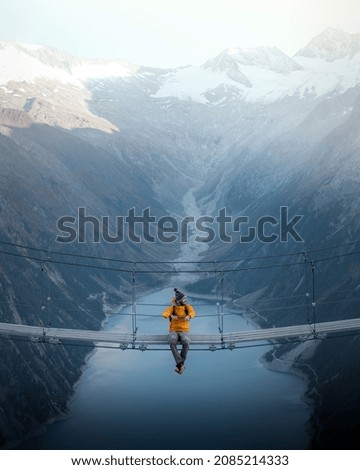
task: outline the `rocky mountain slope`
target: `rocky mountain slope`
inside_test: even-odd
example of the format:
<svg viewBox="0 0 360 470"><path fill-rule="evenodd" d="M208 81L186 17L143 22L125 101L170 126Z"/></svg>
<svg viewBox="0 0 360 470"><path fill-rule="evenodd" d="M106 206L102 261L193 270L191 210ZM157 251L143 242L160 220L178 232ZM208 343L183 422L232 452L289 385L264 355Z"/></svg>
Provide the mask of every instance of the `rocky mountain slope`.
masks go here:
<svg viewBox="0 0 360 470"><path fill-rule="evenodd" d="M318 253L311 251L359 239L359 176L360 49L359 36L328 28L292 58L275 48L227 49L200 67L191 66L165 70L134 65L121 61L88 61L48 47L0 42L0 154L3 170L0 174L1 241L61 251L128 259L177 259L179 244L93 243L89 232L86 242L59 246L56 242L58 217L76 215L80 206L95 217L110 216L112 233L116 228L116 218L133 207L140 212L149 206L153 215L193 216L183 206L184 196L192 189L201 214L216 217L222 207L232 216L249 216L252 225L264 216L279 217L281 207L288 207L290 218L298 213L303 216L297 227L302 239L264 243L257 239L250 243L238 242L248 227L228 233L234 237L231 243L220 242L218 236L201 255L208 260L224 260L299 253L291 267L241 271L225 276L226 287L235 305L246 306L263 325L302 323L314 319L305 294L312 276L309 265L306 272L302 252L309 252L307 260L330 257L316 265L317 320L357 317L358 261L355 244ZM74 327L100 328L106 304L115 304L129 298L130 280L128 275L51 264L46 255L43 262L16 257L32 251L6 246L1 272L1 320L40 324L48 322ZM3 385L0 400L0 433L3 442L22 437L65 408L87 351L64 347L3 341L0 346L6 360L0 371ZM292 369L309 375L309 398L314 399L313 447L353 446L359 408L356 401L357 383L353 378L359 346L357 337L309 343L300 350L292 349ZM290 354L288 344L273 351L278 361ZM215 288L205 278L195 285L197 290ZM141 284L151 286L155 277L142 278ZM243 261L230 264L234 269L248 265ZM249 261L249 267L267 264L263 261ZM267 235L280 227L266 225ZM41 307L47 297L52 298L44 312ZM160 275L155 282L166 281Z"/></svg>
<svg viewBox="0 0 360 470"><path fill-rule="evenodd" d="M157 247L124 245L94 244L91 225L84 243L75 242L69 245L57 244L55 238L62 233L57 228L58 217L78 215L78 208L85 208L88 216L110 218L110 227L107 233L116 234L116 215L126 214L129 207L145 207L150 204L154 214L166 210L153 198L151 186L145 177L133 175L130 167L112 155L59 128L34 123L24 111L3 108L1 115L4 132L0 137L0 155L3 169L0 176L1 198L1 249L2 255L0 288L1 296L0 321L40 325L64 326L79 328L99 329L108 309L131 298L131 275L95 268L104 266L123 269L129 265L94 262L85 258L80 263L96 267L91 268L71 266L80 259L71 257L72 252L93 256L105 256L127 260L158 257ZM1 370L0 441L8 445L25 434L35 431L47 421L64 411L89 349L70 346L28 343L19 341L1 340L1 347L3 360ZM45 249L41 252L4 245L3 242ZM152 283L151 278L142 277L138 283ZM66 257L55 255L54 251L71 254ZM166 257L166 249L161 251ZM137 191L140 186L144 192Z"/></svg>

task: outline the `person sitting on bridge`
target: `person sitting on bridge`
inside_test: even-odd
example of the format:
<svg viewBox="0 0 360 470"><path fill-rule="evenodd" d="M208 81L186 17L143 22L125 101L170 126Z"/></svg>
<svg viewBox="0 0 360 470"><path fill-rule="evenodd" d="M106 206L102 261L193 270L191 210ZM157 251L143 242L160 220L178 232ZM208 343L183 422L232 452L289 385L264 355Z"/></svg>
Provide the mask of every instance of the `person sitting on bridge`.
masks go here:
<svg viewBox="0 0 360 470"><path fill-rule="evenodd" d="M190 320L196 315L195 311L191 305L187 303L186 295L175 287L175 297L172 299L173 305L167 308L161 315L165 318L169 318L170 322L169 331L169 341L170 347L176 363L175 373L182 374L185 368L185 363L190 344L190 338L189 334L190 328ZM182 347L180 354L177 348L177 344L180 340Z"/></svg>

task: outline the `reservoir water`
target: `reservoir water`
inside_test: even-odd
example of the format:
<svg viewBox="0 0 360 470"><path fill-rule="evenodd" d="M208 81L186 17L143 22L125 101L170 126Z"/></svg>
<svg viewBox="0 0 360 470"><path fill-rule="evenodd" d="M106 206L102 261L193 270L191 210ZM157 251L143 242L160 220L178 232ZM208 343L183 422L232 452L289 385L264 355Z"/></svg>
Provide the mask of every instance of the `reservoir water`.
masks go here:
<svg viewBox="0 0 360 470"><path fill-rule="evenodd" d="M309 437L306 430L311 410L302 399L306 386L301 379L293 375L271 371L261 366L259 359L272 346L268 345L233 350L207 351L190 351L185 372L181 376L175 373L173 359L170 351L149 351L106 349L99 348L88 358L87 365L78 383L66 417L48 426L45 433L24 443L22 448L41 449L304 449L308 447ZM149 317L138 316L138 326L142 333L167 333L169 323L160 315L172 296L172 289L168 288L145 296L138 307L138 313ZM196 334L217 333L218 321L216 304L193 298L188 300L195 306L198 317L192 320L191 331ZM131 317L121 314L111 315L105 326L106 330L126 332L131 329ZM252 328L240 315L225 315L224 320L224 329L229 332Z"/></svg>

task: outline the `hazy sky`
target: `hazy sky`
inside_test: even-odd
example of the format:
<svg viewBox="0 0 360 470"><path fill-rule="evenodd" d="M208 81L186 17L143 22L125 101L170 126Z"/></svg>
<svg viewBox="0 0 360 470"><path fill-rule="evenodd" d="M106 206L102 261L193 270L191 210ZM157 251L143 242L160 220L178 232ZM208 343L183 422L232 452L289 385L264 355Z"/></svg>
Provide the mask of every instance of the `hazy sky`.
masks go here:
<svg viewBox="0 0 360 470"><path fill-rule="evenodd" d="M142 65L162 66L199 65L228 47L277 46L289 55L293 54L314 36L329 26L339 28L351 33L360 32L360 0L0 0L0 39L51 45L83 57L121 58Z"/></svg>

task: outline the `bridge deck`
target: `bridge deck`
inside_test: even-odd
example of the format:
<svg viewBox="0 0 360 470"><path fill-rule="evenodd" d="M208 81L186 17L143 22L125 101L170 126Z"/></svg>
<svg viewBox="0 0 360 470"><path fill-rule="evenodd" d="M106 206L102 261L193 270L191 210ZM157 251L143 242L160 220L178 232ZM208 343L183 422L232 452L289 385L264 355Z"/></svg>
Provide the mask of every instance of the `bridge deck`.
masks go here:
<svg viewBox="0 0 360 470"><path fill-rule="evenodd" d="M151 346L163 346L168 344L168 335L158 335L136 334L135 339L131 333L116 333L108 331L102 331L56 328L45 328L38 326L31 326L18 324L0 323L0 336L10 337L26 337L33 341L40 341L54 343L79 343L93 345L103 344L124 349L130 348L135 349L145 349ZM282 339L309 339L313 337L314 333L309 325L297 325L293 326L260 329L211 335L191 335L191 348L209 346L210 350L218 347L231 349L240 343L277 340ZM360 330L360 318L353 319L316 323L316 334L320 336L336 333L355 331Z"/></svg>

